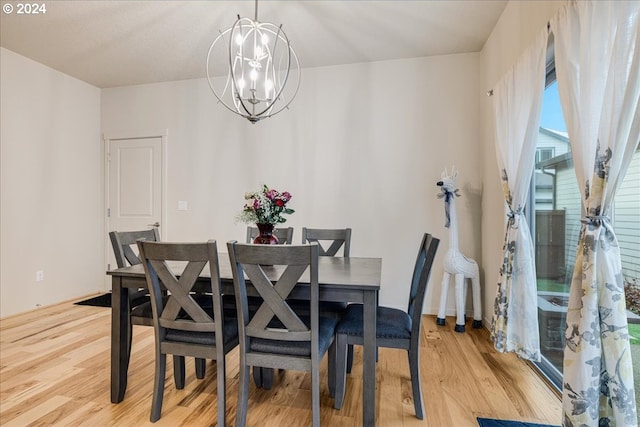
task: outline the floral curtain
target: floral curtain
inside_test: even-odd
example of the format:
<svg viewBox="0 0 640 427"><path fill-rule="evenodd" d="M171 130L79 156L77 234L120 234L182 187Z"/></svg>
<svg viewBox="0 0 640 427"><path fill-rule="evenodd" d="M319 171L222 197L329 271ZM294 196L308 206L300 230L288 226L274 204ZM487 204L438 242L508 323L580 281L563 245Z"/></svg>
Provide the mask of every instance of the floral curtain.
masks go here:
<svg viewBox="0 0 640 427"><path fill-rule="evenodd" d="M537 36L532 45L513 68L500 81L493 91L495 119L496 147L504 195L508 210L501 268L491 327L491 338L496 349L501 352L514 352L524 359L540 361L540 348L537 312L536 297L536 283L533 244L529 227L523 215L533 171L536 146L545 80L545 61L548 33L546 29Z"/></svg>
<svg viewBox="0 0 640 427"><path fill-rule="evenodd" d="M583 224L581 228L570 292L566 322L566 343L564 355L563 426L638 426L619 246L610 219L612 202L640 140L640 31L639 27L640 1L622 2L579 1L564 6L550 23L555 39L555 58L559 94L569 135L577 178L582 191Z"/></svg>

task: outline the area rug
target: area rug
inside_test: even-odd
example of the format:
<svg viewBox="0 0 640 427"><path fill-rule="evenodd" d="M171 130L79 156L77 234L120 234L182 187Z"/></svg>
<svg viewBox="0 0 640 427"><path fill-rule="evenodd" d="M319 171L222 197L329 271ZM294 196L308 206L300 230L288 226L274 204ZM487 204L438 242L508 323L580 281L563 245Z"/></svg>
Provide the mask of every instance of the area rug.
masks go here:
<svg viewBox="0 0 640 427"><path fill-rule="evenodd" d="M480 427L556 427L551 425L545 424L541 424L525 422L517 421L502 420L486 418L477 418L478 423Z"/></svg>
<svg viewBox="0 0 640 427"><path fill-rule="evenodd" d="M92 306L103 307L111 307L111 293L106 293L101 295L84 300L75 303L73 304L80 305Z"/></svg>

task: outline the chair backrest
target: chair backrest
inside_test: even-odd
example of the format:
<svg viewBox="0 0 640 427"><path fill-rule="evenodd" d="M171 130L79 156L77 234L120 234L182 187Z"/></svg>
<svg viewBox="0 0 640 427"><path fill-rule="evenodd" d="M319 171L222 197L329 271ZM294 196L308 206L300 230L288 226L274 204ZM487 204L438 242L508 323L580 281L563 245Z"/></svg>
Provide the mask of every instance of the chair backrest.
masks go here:
<svg viewBox="0 0 640 427"><path fill-rule="evenodd" d="M412 319L412 337L415 332L419 332L421 321L422 309L426 292L427 286L439 243L439 239L435 238L431 234L425 233L422 239L415 264L411 285L407 312Z"/></svg>
<svg viewBox="0 0 640 427"><path fill-rule="evenodd" d="M319 247L319 256L336 256L341 247L343 247L343 257L350 257L351 228L339 229L317 229L302 227L302 243L317 243ZM323 246L323 242L325 245L329 244L329 247L325 250Z"/></svg>
<svg viewBox="0 0 640 427"><path fill-rule="evenodd" d="M273 233L278 240L278 244L293 244L293 234L294 230L293 227L274 228ZM254 239L259 236L259 231L257 227L247 226L247 232L246 243L253 243Z"/></svg>
<svg viewBox="0 0 640 427"><path fill-rule="evenodd" d="M109 233L118 269L119 268L142 263L138 255L133 249L137 247L136 241L139 239L144 239L148 241L160 241L159 230L155 227L149 230L120 232L114 231Z"/></svg>
<svg viewBox="0 0 640 427"><path fill-rule="evenodd" d="M139 252L144 268L152 304L154 328L156 332L157 342L164 342L167 329L195 332L214 332L222 336L223 322L218 258L216 242L212 240L205 243L171 243L149 242L140 239L138 243ZM207 263L209 266L213 312L213 319L194 299L192 291ZM166 299L163 299L163 285L168 292ZM172 261L179 261L179 263L170 263Z"/></svg>
<svg viewBox="0 0 640 427"><path fill-rule="evenodd" d="M318 277L318 248L317 244L295 245L259 245L243 244L232 241L227 244L232 268L237 305L241 351L245 351L251 347L250 340L255 339L285 341L293 341L298 343L311 342L312 354L315 345L316 355L318 342L315 336L318 330L318 302L319 298ZM307 269L309 273L310 308L311 318L308 326L296 313L287 302L287 298ZM245 274L263 301L259 308L251 317L248 306Z"/></svg>

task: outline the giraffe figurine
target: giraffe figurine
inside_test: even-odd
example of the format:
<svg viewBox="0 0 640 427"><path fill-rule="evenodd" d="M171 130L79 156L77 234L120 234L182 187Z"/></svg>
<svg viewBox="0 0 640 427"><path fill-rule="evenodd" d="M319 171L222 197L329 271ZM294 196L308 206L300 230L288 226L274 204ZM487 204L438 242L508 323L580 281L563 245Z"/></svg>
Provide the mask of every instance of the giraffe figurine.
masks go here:
<svg viewBox="0 0 640 427"><path fill-rule="evenodd" d="M447 300L449 283L452 275L455 279L456 317L456 324L454 330L458 332L464 332L466 320L465 313L465 305L467 292L466 279L471 279L473 298L473 328L482 328L479 270L478 265L474 260L465 256L459 251L456 208L455 203L455 198L460 196L456 184L457 172L452 168L450 175L445 168L441 175L441 180L436 183L441 189L441 193L437 196L444 199L445 203L446 222L445 227L449 228L449 248L445 255L443 268L444 270L441 291L439 311L435 322L439 325L445 325L445 311Z"/></svg>

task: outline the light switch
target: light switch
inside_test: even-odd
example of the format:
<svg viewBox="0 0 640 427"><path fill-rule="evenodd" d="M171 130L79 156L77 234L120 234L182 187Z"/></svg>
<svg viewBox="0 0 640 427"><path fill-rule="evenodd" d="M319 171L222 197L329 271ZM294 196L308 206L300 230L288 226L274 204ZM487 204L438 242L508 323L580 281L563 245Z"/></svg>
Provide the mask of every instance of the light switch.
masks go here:
<svg viewBox="0 0 640 427"><path fill-rule="evenodd" d="M187 201L178 201L178 210L185 211L189 210L188 209L188 205Z"/></svg>

